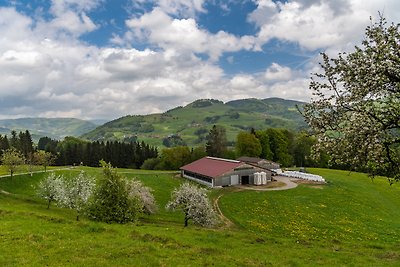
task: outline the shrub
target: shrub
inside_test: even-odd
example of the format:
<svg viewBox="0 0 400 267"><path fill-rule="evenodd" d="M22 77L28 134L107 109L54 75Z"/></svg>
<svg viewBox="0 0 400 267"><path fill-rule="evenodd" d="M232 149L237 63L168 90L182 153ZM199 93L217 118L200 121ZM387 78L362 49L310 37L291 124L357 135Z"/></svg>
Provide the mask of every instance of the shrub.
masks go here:
<svg viewBox="0 0 400 267"><path fill-rule="evenodd" d="M89 208L89 217L95 220L110 223L114 222L119 223L124 223L134 221L143 208L143 205L137 197L132 197L132 194L130 194L127 180L117 173L112 167L110 163L101 162L103 169L103 175L99 180L96 188L94 192L91 204Z"/></svg>

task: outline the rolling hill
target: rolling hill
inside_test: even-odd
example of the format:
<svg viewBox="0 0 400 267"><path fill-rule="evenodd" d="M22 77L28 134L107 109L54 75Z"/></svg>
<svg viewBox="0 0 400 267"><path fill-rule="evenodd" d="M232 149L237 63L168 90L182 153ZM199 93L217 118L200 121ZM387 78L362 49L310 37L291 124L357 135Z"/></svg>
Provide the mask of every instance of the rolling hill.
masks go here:
<svg viewBox="0 0 400 267"><path fill-rule="evenodd" d="M224 103L218 100L210 99L203 99L195 101L184 107L180 106L161 114L157 114L129 116L125 116L107 123L81 136L83 138L94 141L97 140L105 141L110 140L135 140L144 141L152 145L161 146L164 138L174 136L180 136L186 144L193 146L204 144L206 135L211 127L215 124L226 127L227 133L228 141L234 141L239 131L248 130L252 128L259 129L264 129L270 127L297 130L307 127L301 115L297 110L296 105L301 107L305 103L296 101L273 98L267 99L249 99L237 100Z"/></svg>
<svg viewBox="0 0 400 267"><path fill-rule="evenodd" d="M0 120L0 134L10 134L11 130L22 131L29 130L34 140L37 141L41 137L46 136L50 137L54 139L61 139L67 136L79 136L96 128L98 126L94 123L82 120L71 118L21 118L19 119L14 119Z"/></svg>

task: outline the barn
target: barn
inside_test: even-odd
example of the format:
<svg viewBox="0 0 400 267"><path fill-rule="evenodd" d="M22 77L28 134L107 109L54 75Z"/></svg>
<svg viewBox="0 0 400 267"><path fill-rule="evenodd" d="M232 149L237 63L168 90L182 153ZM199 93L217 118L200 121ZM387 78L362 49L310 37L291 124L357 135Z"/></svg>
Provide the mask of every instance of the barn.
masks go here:
<svg viewBox="0 0 400 267"><path fill-rule="evenodd" d="M253 165L241 161L212 157L204 157L180 168L182 177L192 180L204 185L211 187L229 186L233 185L258 184L256 179L260 173L264 173L267 180L271 181L271 172Z"/></svg>

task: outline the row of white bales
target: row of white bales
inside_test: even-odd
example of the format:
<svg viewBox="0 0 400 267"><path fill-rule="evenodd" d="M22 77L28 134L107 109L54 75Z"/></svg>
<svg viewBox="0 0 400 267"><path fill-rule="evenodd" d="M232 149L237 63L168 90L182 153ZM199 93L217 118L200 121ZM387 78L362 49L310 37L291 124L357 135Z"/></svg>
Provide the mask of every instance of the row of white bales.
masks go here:
<svg viewBox="0 0 400 267"><path fill-rule="evenodd" d="M297 178L312 181L325 183L325 179L322 176L308 173L305 173L297 171L284 171L283 173L281 169L277 169L279 170L274 170L277 174L283 176Z"/></svg>

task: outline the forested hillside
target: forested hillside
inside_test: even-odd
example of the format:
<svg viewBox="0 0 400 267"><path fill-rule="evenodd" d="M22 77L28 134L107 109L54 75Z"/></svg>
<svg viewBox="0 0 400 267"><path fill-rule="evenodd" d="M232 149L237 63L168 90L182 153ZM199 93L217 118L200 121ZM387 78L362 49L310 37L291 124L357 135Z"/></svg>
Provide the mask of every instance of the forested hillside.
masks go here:
<svg viewBox="0 0 400 267"><path fill-rule="evenodd" d="M237 100L225 103L217 100L209 99L198 100L184 107L180 106L161 114L154 114L143 116L126 116L107 123L84 135L82 137L92 141L102 140L113 140L128 141L139 140L153 145L162 146L186 145L195 146L205 143L205 137L212 125L217 124L225 127L227 132L228 141L233 142L240 131L253 129L278 128L283 128L293 130L299 130L307 127L301 115L298 111L296 106L301 107L304 103L296 101L273 98L267 99L249 99Z"/></svg>

